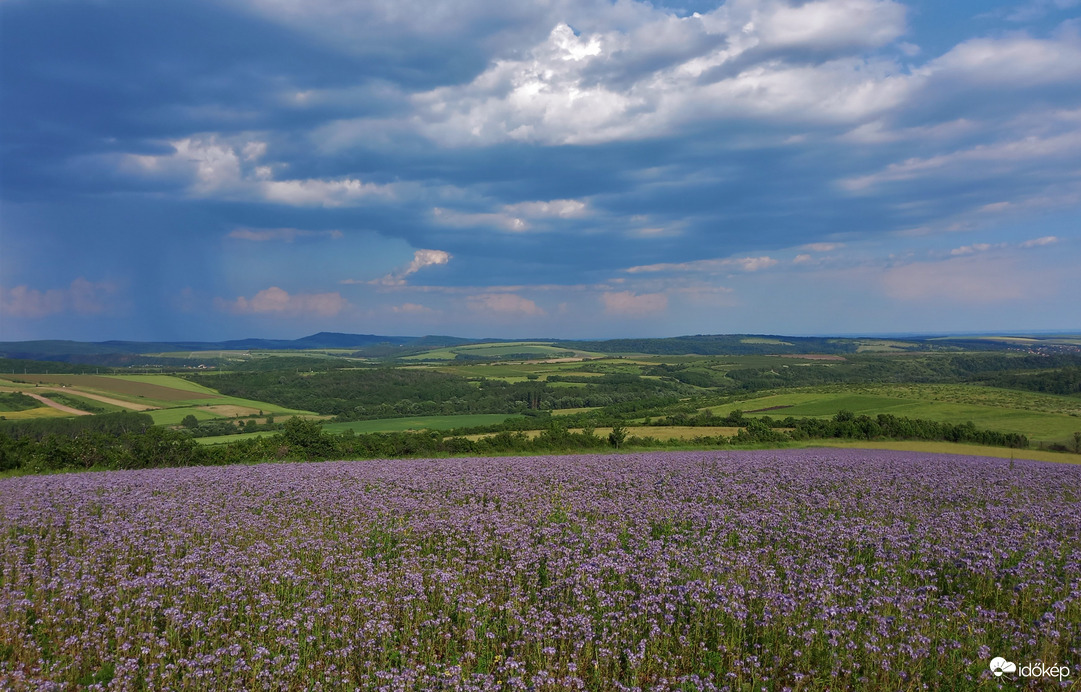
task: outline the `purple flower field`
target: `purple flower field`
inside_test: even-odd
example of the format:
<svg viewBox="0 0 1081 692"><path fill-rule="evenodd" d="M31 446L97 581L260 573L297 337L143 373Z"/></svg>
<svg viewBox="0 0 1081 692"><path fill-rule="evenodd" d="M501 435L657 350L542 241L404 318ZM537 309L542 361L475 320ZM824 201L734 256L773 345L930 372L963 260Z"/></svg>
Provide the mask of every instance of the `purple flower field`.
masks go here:
<svg viewBox="0 0 1081 692"><path fill-rule="evenodd" d="M677 689L682 690L1015 689L1020 685L1067 686L1081 676L1081 466L858 449L684 452L620 455L343 462L149 470L14 478L0 481L0 687L7 689L300 690L377 689ZM993 676L988 663L997 656L1022 665L1068 666L1072 677Z"/></svg>

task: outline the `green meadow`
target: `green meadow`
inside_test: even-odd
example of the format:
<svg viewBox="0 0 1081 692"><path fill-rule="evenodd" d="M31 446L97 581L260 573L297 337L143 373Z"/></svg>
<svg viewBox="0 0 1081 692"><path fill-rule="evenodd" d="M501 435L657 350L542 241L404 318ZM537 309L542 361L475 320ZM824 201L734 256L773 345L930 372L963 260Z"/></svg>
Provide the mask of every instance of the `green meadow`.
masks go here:
<svg viewBox="0 0 1081 692"><path fill-rule="evenodd" d="M407 417L335 423L327 423L323 425L324 430L334 433L340 433L350 430L358 434L381 432L396 432L410 430L446 430L496 424L501 423L509 418L518 418L508 414L465 414L461 415L440 415Z"/></svg>
<svg viewBox="0 0 1081 692"><path fill-rule="evenodd" d="M552 345L541 342L498 342L492 343L460 345L435 349L419 354L403 357L407 361L424 361L453 360L459 357L482 358L490 359L522 356L530 358L543 359L597 355L591 353Z"/></svg>
<svg viewBox="0 0 1081 692"><path fill-rule="evenodd" d="M427 430L447 430L497 424L515 416L504 414L465 414L461 415L443 415L406 417L334 423L324 423L322 427L327 433L339 434L351 431L357 434L382 433ZM213 436L196 439L202 444L221 444L243 439L276 434L275 431L262 431L235 435Z"/></svg>
<svg viewBox="0 0 1081 692"><path fill-rule="evenodd" d="M972 421L979 428L1024 434L1036 442L1065 442L1081 427L1081 401L1075 398L966 385L858 385L845 387L811 388L751 397L704 409L718 415L726 415L737 408L749 415L770 416L776 419L790 417L832 417L843 409L859 415L891 414L899 417L918 418L956 424Z"/></svg>

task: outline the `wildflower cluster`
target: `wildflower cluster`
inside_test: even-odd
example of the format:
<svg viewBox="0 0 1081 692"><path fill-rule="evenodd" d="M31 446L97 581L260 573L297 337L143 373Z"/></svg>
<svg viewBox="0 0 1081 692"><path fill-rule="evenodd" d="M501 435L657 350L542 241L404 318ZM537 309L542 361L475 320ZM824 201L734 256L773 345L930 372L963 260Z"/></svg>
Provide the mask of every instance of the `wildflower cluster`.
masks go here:
<svg viewBox="0 0 1081 692"><path fill-rule="evenodd" d="M161 469L17 478L0 481L0 687L20 689L387 689L942 689L1004 688L1017 682L994 676L987 663L995 656L1080 668L1081 648L1081 467L977 458L850 450L787 450L356 462Z"/></svg>

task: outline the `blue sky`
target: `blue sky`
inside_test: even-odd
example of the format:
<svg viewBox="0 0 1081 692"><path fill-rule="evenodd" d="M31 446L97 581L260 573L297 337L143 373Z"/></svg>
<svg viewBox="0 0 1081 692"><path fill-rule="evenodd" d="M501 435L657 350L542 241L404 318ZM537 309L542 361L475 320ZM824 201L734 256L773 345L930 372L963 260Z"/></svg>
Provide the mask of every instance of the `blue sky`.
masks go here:
<svg viewBox="0 0 1081 692"><path fill-rule="evenodd" d="M2 0L0 21L0 339L218 339L253 336L296 337L319 330L407 335L603 337L745 332L795 334L1077 330L1081 324L1081 1L730 0L726 2L406 0L342 3L335 0Z"/></svg>

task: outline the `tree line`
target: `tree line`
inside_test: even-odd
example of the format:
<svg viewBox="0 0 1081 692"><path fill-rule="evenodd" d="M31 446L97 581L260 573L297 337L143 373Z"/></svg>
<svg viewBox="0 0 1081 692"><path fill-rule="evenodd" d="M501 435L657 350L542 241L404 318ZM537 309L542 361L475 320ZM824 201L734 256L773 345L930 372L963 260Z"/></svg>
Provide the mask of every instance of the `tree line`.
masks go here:
<svg viewBox="0 0 1081 692"><path fill-rule="evenodd" d="M978 429L971 423L956 425L881 414L874 418L843 411L829 420L744 418L738 410L719 420L740 428L734 436L705 435L689 440L661 441L651 436L631 436L618 421L607 436L597 435L592 425L574 431L563 421L554 419L535 437L522 431L500 430L475 439L460 431L430 431L356 434L351 431L337 435L326 432L318 421L299 418L287 420L276 434L215 445L201 445L187 432L154 426L146 414L120 413L70 419L39 420L0 425L0 471L40 472L99 469L130 469L247 463L276 460L310 460L388 458L452 455L528 454L573 451L599 451L616 447L658 448L668 446L780 445L805 439L907 439L964 442L1020 448L1029 446L1026 436Z"/></svg>

